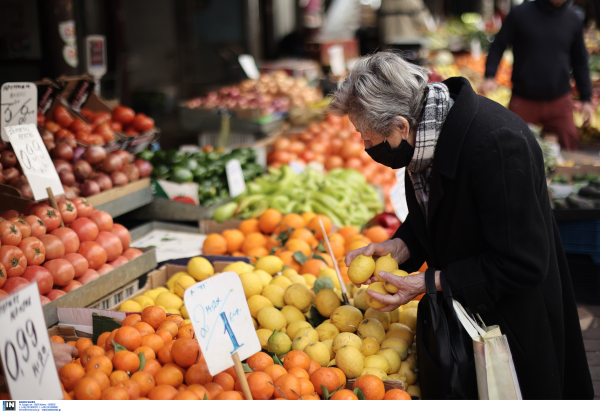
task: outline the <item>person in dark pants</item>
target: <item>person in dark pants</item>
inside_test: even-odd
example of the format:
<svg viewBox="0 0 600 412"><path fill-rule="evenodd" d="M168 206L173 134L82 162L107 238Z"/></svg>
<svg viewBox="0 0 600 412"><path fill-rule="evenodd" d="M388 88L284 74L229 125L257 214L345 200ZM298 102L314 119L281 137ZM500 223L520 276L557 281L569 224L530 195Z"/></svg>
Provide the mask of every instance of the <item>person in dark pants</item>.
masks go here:
<svg viewBox="0 0 600 412"><path fill-rule="evenodd" d="M588 125L593 110L590 100L592 91L588 63L588 56L583 37L583 22L573 9L569 9L569 0L536 0L514 7L507 17L490 48L486 63L485 80L482 86L482 92L487 93L497 88L494 79L503 52L509 44L513 47L514 61L512 78L513 95L508 109L521 117L527 123L542 125L544 130L558 135L561 147L567 150L577 150L579 137L572 116L573 109L570 80L572 71L583 105L584 125Z"/></svg>
<svg viewBox="0 0 600 412"><path fill-rule="evenodd" d="M347 115L363 139L367 153L377 162L394 169L406 167L405 181L408 216L391 240L366 246L348 253L344 261L349 266L357 255L380 257L390 253L402 269L410 273L418 270L424 262L436 271L436 289L441 291L441 279L447 279L455 299L474 313L479 313L486 325L499 325L502 332L507 336L524 399L593 399L593 390L570 275L548 195L543 156L539 145L524 121L501 105L475 93L467 80L458 76L439 83L428 83L428 70L405 61L395 53L381 52L358 60L333 97L328 110L335 115ZM402 277L381 271L378 276L399 288L396 294L385 295L367 291L371 297L386 304L380 311L392 311L426 291L424 272ZM426 394L428 381L420 382L422 394ZM374 276L365 283L378 280ZM417 353L419 359L427 354Z"/></svg>

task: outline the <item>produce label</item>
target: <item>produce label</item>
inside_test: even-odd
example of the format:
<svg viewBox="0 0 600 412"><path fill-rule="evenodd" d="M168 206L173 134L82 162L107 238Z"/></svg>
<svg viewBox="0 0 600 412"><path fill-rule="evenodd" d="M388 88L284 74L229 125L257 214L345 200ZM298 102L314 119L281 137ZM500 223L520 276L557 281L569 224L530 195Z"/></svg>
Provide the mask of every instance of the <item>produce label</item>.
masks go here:
<svg viewBox="0 0 600 412"><path fill-rule="evenodd" d="M198 188L198 183L182 183L182 184L170 182L165 180L153 180L151 183L151 190L155 196L166 198L171 200L195 205L199 205Z"/></svg>
<svg viewBox="0 0 600 412"><path fill-rule="evenodd" d="M405 190L405 182L404 178L405 168L401 168L396 171L396 175L397 181L390 190L389 195L392 205L396 215L400 220L403 223L408 215L408 209L406 201Z"/></svg>
<svg viewBox="0 0 600 412"><path fill-rule="evenodd" d="M188 310L195 333L207 363L208 369L213 376L234 365L232 355L237 352L242 361L261 350L261 346L254 328L249 308L247 304L241 280L235 272L225 272L191 286L185 291L184 298L185 305Z"/></svg>
<svg viewBox="0 0 600 412"><path fill-rule="evenodd" d="M37 282L32 284L0 301L0 354L2 361L4 375L7 382L12 399L29 399L33 400L54 399L63 399L63 397L44 319Z"/></svg>
<svg viewBox="0 0 600 412"><path fill-rule="evenodd" d="M245 192L246 188L241 165L238 159L233 159L226 163L226 172L230 195L233 197L235 197Z"/></svg>
<svg viewBox="0 0 600 412"><path fill-rule="evenodd" d="M243 54L238 57L238 60L248 78L254 79L256 80L260 78L260 74L253 56L245 54Z"/></svg>
<svg viewBox="0 0 600 412"><path fill-rule="evenodd" d="M25 124L25 125L5 127L3 130L8 134L15 153L24 173L27 178L32 189L35 201L48 198L47 189L49 186L55 195L59 195L64 193L62 184L53 163L43 142L35 124Z"/></svg>
<svg viewBox="0 0 600 412"><path fill-rule="evenodd" d="M0 102L1 106L0 119L0 124L2 139L8 142L9 138L4 129L7 126L11 126L29 124L37 125L37 117L38 91L35 83L4 83L1 89Z"/></svg>

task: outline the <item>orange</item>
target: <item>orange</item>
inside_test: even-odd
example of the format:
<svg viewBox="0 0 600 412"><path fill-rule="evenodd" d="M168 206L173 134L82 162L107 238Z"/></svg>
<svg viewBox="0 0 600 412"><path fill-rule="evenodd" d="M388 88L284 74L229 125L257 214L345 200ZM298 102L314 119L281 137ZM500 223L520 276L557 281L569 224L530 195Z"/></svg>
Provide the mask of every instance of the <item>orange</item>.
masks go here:
<svg viewBox="0 0 600 412"><path fill-rule="evenodd" d="M99 386L101 391L102 391L110 387L110 381L107 375L106 376L103 372L96 370L92 370L94 371L87 372L84 378L90 378L96 381L96 382Z"/></svg>
<svg viewBox="0 0 600 412"><path fill-rule="evenodd" d="M300 389L300 396L311 395L315 393L314 385L312 383L308 378L301 377L300 379L299 377Z"/></svg>
<svg viewBox="0 0 600 412"><path fill-rule="evenodd" d="M372 242L370 240L370 239L363 235L359 233L352 235L346 239L346 245L350 245L349 244L359 240L368 243Z"/></svg>
<svg viewBox="0 0 600 412"><path fill-rule="evenodd" d="M157 353L157 358L161 364L165 364L174 362L172 355L172 347L175 342L171 341L163 346Z"/></svg>
<svg viewBox="0 0 600 412"><path fill-rule="evenodd" d="M70 391L74 389L76 384L85 374L83 367L74 363L70 363L63 366L58 372L60 380L64 387L66 391Z"/></svg>
<svg viewBox="0 0 600 412"><path fill-rule="evenodd" d="M273 394L275 389L272 384L273 380L269 374L262 372L254 372L249 375L247 379L251 394L254 400L266 400L271 398Z"/></svg>
<svg viewBox="0 0 600 412"><path fill-rule="evenodd" d="M176 368L171 366L165 366L157 373L155 377L155 381L157 385L168 385L173 387L177 387L183 383L184 378L182 372Z"/></svg>
<svg viewBox="0 0 600 412"><path fill-rule="evenodd" d="M376 243L380 243L390 239L390 236L387 231L383 227L379 226L375 226L368 228L365 232L365 236L369 238L371 242Z"/></svg>
<svg viewBox="0 0 600 412"><path fill-rule="evenodd" d="M139 314L130 314L122 321L121 326L133 326L137 323L141 321L141 315Z"/></svg>
<svg viewBox="0 0 600 412"><path fill-rule="evenodd" d="M118 387L110 387L103 391L102 394L101 399L104 400L129 400L129 397L125 389Z"/></svg>
<svg viewBox="0 0 600 412"><path fill-rule="evenodd" d="M305 262L302 266L299 272L299 273L306 274L312 274L317 277L321 268L326 268L328 267L326 263L319 259L310 259Z"/></svg>
<svg viewBox="0 0 600 412"><path fill-rule="evenodd" d="M316 239L314 234L309 229L305 228L298 228L290 235L289 239L298 239L303 240L312 247L316 247L318 245L318 241Z"/></svg>
<svg viewBox="0 0 600 412"><path fill-rule="evenodd" d="M269 252L266 248L262 247L257 247L259 248L254 248L248 251L247 255L251 258L251 263L255 264L259 258L266 256L270 253Z"/></svg>
<svg viewBox="0 0 600 412"><path fill-rule="evenodd" d="M350 236L357 234L361 233L360 232L359 228L352 226L345 226L341 228L340 228L337 233L344 237L347 241Z"/></svg>
<svg viewBox="0 0 600 412"><path fill-rule="evenodd" d="M174 363L168 363L164 365L163 364L163 368L168 367L173 367L180 371L183 374L181 375L185 375L186 371L186 369L181 367L178 365Z"/></svg>
<svg viewBox="0 0 600 412"><path fill-rule="evenodd" d="M245 236L247 236L251 233L260 232L258 219L252 218L253 219L248 219L241 222L238 228Z"/></svg>
<svg viewBox="0 0 600 412"><path fill-rule="evenodd" d="M188 385L192 385L196 384L203 385L206 383L213 381L213 378L205 364L196 364L189 367L185 374L185 383Z"/></svg>
<svg viewBox="0 0 600 412"><path fill-rule="evenodd" d="M297 350L293 350L287 353L285 357L283 363L283 367L288 371L295 367L299 367L307 371L309 370L310 366L310 359L307 354L301 351Z"/></svg>
<svg viewBox="0 0 600 412"><path fill-rule="evenodd" d="M118 383L123 381L129 379L129 376L126 371L114 370L109 377L110 385L113 386L117 385Z"/></svg>
<svg viewBox="0 0 600 412"><path fill-rule="evenodd" d="M169 331L165 330L159 330L161 331L157 331L155 335L159 337L162 340L163 344L164 345L171 342L173 339L173 338Z"/></svg>
<svg viewBox="0 0 600 412"><path fill-rule="evenodd" d="M299 214L293 213L291 213L284 216L281 222L282 224L286 225L286 227L293 229L297 229L305 226L305 223L303 218Z"/></svg>
<svg viewBox="0 0 600 412"><path fill-rule="evenodd" d="M341 387L345 387L346 385L346 380L347 380L346 376L342 370L336 367L330 367L330 369L337 373L338 376L340 381L340 385Z"/></svg>
<svg viewBox="0 0 600 412"><path fill-rule="evenodd" d="M258 352L251 356L247 360L247 365L255 372L259 371L263 371L269 366L274 364L274 360L270 356L263 352Z"/></svg>
<svg viewBox="0 0 600 412"><path fill-rule="evenodd" d="M316 394L312 394L314 395L307 395L303 396L301 400L321 400L319 396Z"/></svg>
<svg viewBox="0 0 600 412"><path fill-rule="evenodd" d="M76 342L74 341L69 341L71 342L67 342L67 344L72 346L75 347L76 347Z"/></svg>
<svg viewBox="0 0 600 412"><path fill-rule="evenodd" d="M174 398L178 393L177 389L171 386L165 385L159 385L151 389L147 397L151 400L170 400Z"/></svg>
<svg viewBox="0 0 600 412"><path fill-rule="evenodd" d="M185 390L180 392L171 399L174 400L198 400L200 399L193 391Z"/></svg>
<svg viewBox="0 0 600 412"><path fill-rule="evenodd" d="M144 354L146 360L155 359L156 355L153 349L147 346L141 346L135 350L134 353L135 354L139 356L140 352Z"/></svg>
<svg viewBox="0 0 600 412"><path fill-rule="evenodd" d="M127 393L129 397L130 401L131 400L137 399L140 395L141 391L139 385L135 382L130 379L129 380L123 381L117 384L115 387L119 388L123 388Z"/></svg>
<svg viewBox="0 0 600 412"><path fill-rule="evenodd" d="M175 341L171 349L171 353L174 360L176 364L184 368L189 367L195 364L200 354L200 347L197 341L190 338L182 338Z"/></svg>
<svg viewBox="0 0 600 412"><path fill-rule="evenodd" d="M272 234L282 220L282 214L278 211L269 207L259 218L259 222L258 224L260 231L266 234Z"/></svg>
<svg viewBox="0 0 600 412"><path fill-rule="evenodd" d="M358 397L351 390L347 389L342 389L338 391L329 399L332 400L358 400Z"/></svg>
<svg viewBox="0 0 600 412"><path fill-rule="evenodd" d="M239 391L241 391L242 390L241 385L241 383L238 379L235 383L234 388L234 390ZM249 373L245 373L246 379L252 374L250 373L255 373L253 372Z"/></svg>
<svg viewBox="0 0 600 412"><path fill-rule="evenodd" d="M227 249L228 247L227 242L225 238L219 234L214 233L209 235L208 235L204 242L203 247L203 254L208 255L223 255L227 253Z"/></svg>
<svg viewBox="0 0 600 412"><path fill-rule="evenodd" d="M50 339L51 340L57 343L65 343L64 339L62 337L55 335L56 336L51 336Z"/></svg>
<svg viewBox="0 0 600 412"><path fill-rule="evenodd" d="M106 339L110 336L111 332L104 332L98 337L97 342L97 346L106 349L105 347Z"/></svg>
<svg viewBox="0 0 600 412"><path fill-rule="evenodd" d="M177 336L179 329L178 325L174 322L170 321L166 320L168 321L163 322L159 328L158 328L157 332L161 330L167 330L171 335L174 339Z"/></svg>
<svg viewBox="0 0 600 412"><path fill-rule="evenodd" d="M340 264L339 266L340 274L341 275L344 282L345 283L350 283L350 280L348 276L348 267ZM340 263L343 263L343 260L340 260Z"/></svg>
<svg viewBox="0 0 600 412"><path fill-rule="evenodd" d="M129 326L124 326L119 328L115 336L114 342L125 347L129 351L133 351L140 346L142 342L142 338L138 330L133 327Z"/></svg>
<svg viewBox="0 0 600 412"><path fill-rule="evenodd" d="M303 219L305 225L309 225L307 224L317 215L313 212L305 212L301 215Z"/></svg>
<svg viewBox="0 0 600 412"><path fill-rule="evenodd" d="M338 243L342 245L344 245L346 241L344 237L340 234L339 233L335 233L328 236L330 244L331 243Z"/></svg>
<svg viewBox="0 0 600 412"><path fill-rule="evenodd" d="M210 396L210 398L215 399L220 393L224 392L223 388L218 384L213 382L209 382L205 384L203 384L203 385L208 392Z"/></svg>
<svg viewBox="0 0 600 412"><path fill-rule="evenodd" d="M270 251L274 248L278 248L280 246L279 241L272 236L265 235L266 242L265 247L268 251Z"/></svg>
<svg viewBox="0 0 600 412"><path fill-rule="evenodd" d="M300 383L297 377L290 374L286 374L281 376L274 382L277 387L275 390L275 396L279 397L280 396L284 397L289 400L295 400L299 399L299 395L301 391Z"/></svg>
<svg viewBox="0 0 600 412"><path fill-rule="evenodd" d="M132 352L124 351L118 351L114 356L112 361L115 369L127 372L131 374L136 372L139 368L140 364L140 360L138 356Z"/></svg>
<svg viewBox="0 0 600 412"><path fill-rule="evenodd" d="M317 252L318 255L326 261L328 267L333 267L333 261L328 253Z"/></svg>
<svg viewBox="0 0 600 412"><path fill-rule="evenodd" d="M141 345L150 349L156 354L165 344L163 340L159 335L155 334L148 334L150 335L143 336L141 339ZM155 359L155 356L151 357Z"/></svg>
<svg viewBox="0 0 600 412"><path fill-rule="evenodd" d="M301 270L301 265L294 259L293 254L295 252L287 251L282 251L278 256L283 262L284 266L286 266L297 271ZM280 249L278 250L282 250L284 249Z"/></svg>
<svg viewBox="0 0 600 412"><path fill-rule="evenodd" d="M345 256L345 248L343 243L336 242L332 242L331 244L330 242L331 250L335 258L340 259ZM325 246L329 253L329 250L326 245Z"/></svg>
<svg viewBox="0 0 600 412"><path fill-rule="evenodd" d="M399 389L392 389L385 393L384 400L412 400L411 396L406 391Z"/></svg>
<svg viewBox="0 0 600 412"><path fill-rule="evenodd" d="M208 392L207 391L205 387L199 384L193 384L189 386L188 387L187 391L188 390L193 392L198 396L200 400L204 400L205 394L207 398L207 400L211 400L212 398Z"/></svg>
<svg viewBox="0 0 600 412"><path fill-rule="evenodd" d="M353 385L353 389L357 387L361 389L365 396L366 400L383 400L385 393L385 388L382 380L377 377L373 375L368 374L358 377Z"/></svg>
<svg viewBox="0 0 600 412"><path fill-rule="evenodd" d="M345 250L346 254L353 250L368 246L369 242L366 242L361 240L357 240L347 245Z"/></svg>
<svg viewBox="0 0 600 412"><path fill-rule="evenodd" d="M245 238L245 236L243 232L237 229L227 229L222 232L222 235L225 239L227 243L227 252L231 254L235 252L240 251Z"/></svg>
<svg viewBox="0 0 600 412"><path fill-rule="evenodd" d="M232 366L224 371L224 372L229 374L234 380L235 381L239 380L235 371L235 368ZM206 362L203 359L202 362L197 362L197 364L204 363Z"/></svg>
<svg viewBox="0 0 600 412"><path fill-rule="evenodd" d="M308 223L307 228L315 233L316 240L323 240L323 235L319 220L319 217L323 224L324 229L327 234L331 233L332 228L332 224L331 219L324 215L317 215Z"/></svg>
<svg viewBox="0 0 600 412"><path fill-rule="evenodd" d="M142 322L147 322L155 331L166 319L166 314L163 309L157 306L149 306L144 308L142 312L141 317Z"/></svg>
<svg viewBox="0 0 600 412"><path fill-rule="evenodd" d="M264 235L259 232L254 232L247 235L241 247L241 251L245 253L252 248L262 246L262 247L266 246L267 241Z"/></svg>
<svg viewBox="0 0 600 412"><path fill-rule="evenodd" d="M310 377L310 381L314 386L315 390L318 394L322 396L324 395L323 391L322 386L325 387L330 394L340 387L340 380L336 372L329 368L325 367L321 367L314 372Z"/></svg>
<svg viewBox="0 0 600 412"><path fill-rule="evenodd" d="M80 358L82 367L86 368L85 367L91 358L95 356L101 356L105 354L105 350L102 348L98 346L90 346L83 351L83 356Z"/></svg>
<svg viewBox="0 0 600 412"><path fill-rule="evenodd" d="M75 389L75 399L80 400L99 400L101 396L101 391L100 387L97 382L93 379L84 377L76 384Z"/></svg>
<svg viewBox="0 0 600 412"><path fill-rule="evenodd" d="M193 327L191 324L187 324L189 325L184 325L179 331L177 335L178 340L179 339L186 338L195 338L195 335Z"/></svg>
<svg viewBox="0 0 600 412"><path fill-rule="evenodd" d="M169 315L168 317L167 315L166 321L170 322L174 322L177 326L179 330L180 329L185 325L184 319L181 316L177 315Z"/></svg>
<svg viewBox="0 0 600 412"><path fill-rule="evenodd" d="M321 367L320 363L314 360L310 360L310 365L308 371L309 376L312 375L313 372Z"/></svg>
<svg viewBox="0 0 600 412"><path fill-rule="evenodd" d="M311 255L312 250L310 246L304 240L298 239L290 239L286 242L285 246L286 250L293 252L299 251L305 255L306 257L310 257Z"/></svg>
<svg viewBox="0 0 600 412"><path fill-rule="evenodd" d="M155 379L150 373L143 371L138 371L132 375L130 379L138 385L139 389L139 396L145 397L156 385Z"/></svg>
<svg viewBox="0 0 600 412"><path fill-rule="evenodd" d="M293 367L288 370L288 373L293 375L297 377L298 378L309 378L309 374L306 370L296 366L297 367Z"/></svg>
<svg viewBox="0 0 600 412"><path fill-rule="evenodd" d="M287 372L283 366L274 364L273 365L267 366L264 370L264 372L268 374L273 382L282 375L287 374Z"/></svg>
<svg viewBox="0 0 600 412"><path fill-rule="evenodd" d="M159 361L155 359L149 359L151 360L147 360L145 365L142 371L150 373L154 378L156 374L162 367Z"/></svg>
<svg viewBox="0 0 600 412"><path fill-rule="evenodd" d="M103 355L98 355L100 356L95 356L89 359L86 364L85 368L85 372L88 373L91 371L96 370L100 371L108 376L112 373L113 367L112 363L108 357Z"/></svg>
<svg viewBox="0 0 600 412"><path fill-rule="evenodd" d="M238 392L236 391L226 391L219 393L215 398L215 400L244 400L243 396Z"/></svg>
<svg viewBox="0 0 600 412"><path fill-rule="evenodd" d="M142 321L141 321L132 326L139 332L141 337L143 337L150 334L154 334L155 333L155 329L147 323Z"/></svg>
<svg viewBox="0 0 600 412"><path fill-rule="evenodd" d="M213 381L213 382L217 383L222 386L225 391L229 391L233 390L235 385L235 381L232 376L225 372L222 372L214 376Z"/></svg>
<svg viewBox="0 0 600 412"><path fill-rule="evenodd" d="M78 351L78 357L81 358L85 349L91 346L93 346L93 342L88 338L79 338L76 343L76 347Z"/></svg>

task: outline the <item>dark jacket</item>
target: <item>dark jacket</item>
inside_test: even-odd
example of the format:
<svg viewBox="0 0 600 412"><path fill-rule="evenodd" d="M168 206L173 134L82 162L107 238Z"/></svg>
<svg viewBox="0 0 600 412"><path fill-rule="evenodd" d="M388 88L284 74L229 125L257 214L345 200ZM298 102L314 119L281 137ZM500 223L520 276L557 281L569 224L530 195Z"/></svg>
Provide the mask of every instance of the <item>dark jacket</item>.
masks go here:
<svg viewBox="0 0 600 412"><path fill-rule="evenodd" d="M570 81L572 70L582 101L590 101L592 90L588 62L588 56L584 41L582 19L569 7L570 1L565 2L558 10L552 7L547 0L537 0L530 2L526 2L512 9L490 48L486 64L485 78L494 77L503 53L508 44L513 48L514 61L512 79L514 94L528 99L541 100L551 100L562 96L571 91Z"/></svg>
<svg viewBox="0 0 600 412"><path fill-rule="evenodd" d="M440 134L433 160L427 224L417 201L410 178L406 175L406 196L409 212L407 219L394 236L403 239L411 253L411 259L401 266L405 271L417 271L425 260L428 266L440 270L448 280L455 298L475 313L480 313L486 325L498 325L508 338L524 399L593 399L593 388L585 351L571 281L562 245L550 205L541 149L527 126L519 117L498 104L475 93L465 78L452 78L445 81L455 102L448 115Z"/></svg>

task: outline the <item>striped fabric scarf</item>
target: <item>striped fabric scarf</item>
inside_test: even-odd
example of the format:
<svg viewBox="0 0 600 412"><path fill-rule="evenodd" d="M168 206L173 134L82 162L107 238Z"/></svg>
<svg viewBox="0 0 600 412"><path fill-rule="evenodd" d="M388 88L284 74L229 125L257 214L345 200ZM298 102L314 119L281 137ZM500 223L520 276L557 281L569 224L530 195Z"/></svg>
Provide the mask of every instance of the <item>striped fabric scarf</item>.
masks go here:
<svg viewBox="0 0 600 412"><path fill-rule="evenodd" d="M428 86L428 91L422 119L418 126L416 135L415 150L411 161L407 168L415 191L416 197L421 207L427 222L427 214L430 189L429 178L431 174L433 159L437 142L443 125L448 113L454 102L450 97L449 91L446 85L442 83L430 83Z"/></svg>

